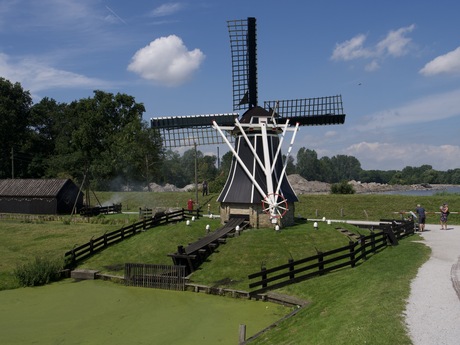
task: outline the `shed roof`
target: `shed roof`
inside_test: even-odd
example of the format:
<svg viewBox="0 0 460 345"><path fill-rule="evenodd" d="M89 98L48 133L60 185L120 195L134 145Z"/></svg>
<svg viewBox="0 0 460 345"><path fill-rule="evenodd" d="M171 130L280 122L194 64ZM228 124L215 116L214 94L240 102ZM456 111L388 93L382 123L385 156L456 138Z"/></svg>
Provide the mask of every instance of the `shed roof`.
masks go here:
<svg viewBox="0 0 460 345"><path fill-rule="evenodd" d="M0 179L0 196L7 197L55 197L67 183L74 183L69 179Z"/></svg>

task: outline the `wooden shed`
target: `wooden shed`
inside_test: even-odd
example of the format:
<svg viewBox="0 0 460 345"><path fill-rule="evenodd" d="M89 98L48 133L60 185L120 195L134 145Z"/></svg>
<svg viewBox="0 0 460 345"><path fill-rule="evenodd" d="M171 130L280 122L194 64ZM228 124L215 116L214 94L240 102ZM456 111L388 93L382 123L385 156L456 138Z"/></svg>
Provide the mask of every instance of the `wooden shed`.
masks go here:
<svg viewBox="0 0 460 345"><path fill-rule="evenodd" d="M75 205L77 213L83 205L83 194L75 183L69 179L0 179L0 213L46 214L71 214Z"/></svg>

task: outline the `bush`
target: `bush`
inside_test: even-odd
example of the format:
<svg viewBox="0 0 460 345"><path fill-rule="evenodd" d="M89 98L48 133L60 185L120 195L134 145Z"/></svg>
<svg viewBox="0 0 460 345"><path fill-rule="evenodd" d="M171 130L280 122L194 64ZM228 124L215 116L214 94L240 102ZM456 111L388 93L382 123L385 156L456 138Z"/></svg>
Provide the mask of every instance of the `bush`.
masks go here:
<svg viewBox="0 0 460 345"><path fill-rule="evenodd" d="M354 194L355 192L353 186L346 181L342 181L342 182L334 184L331 185L331 193L334 194Z"/></svg>
<svg viewBox="0 0 460 345"><path fill-rule="evenodd" d="M38 286L47 284L53 281L58 280L60 276L60 272L63 268L63 261L59 259L53 259L37 257L33 261L19 266L14 270L14 274L20 285L24 287L31 286Z"/></svg>

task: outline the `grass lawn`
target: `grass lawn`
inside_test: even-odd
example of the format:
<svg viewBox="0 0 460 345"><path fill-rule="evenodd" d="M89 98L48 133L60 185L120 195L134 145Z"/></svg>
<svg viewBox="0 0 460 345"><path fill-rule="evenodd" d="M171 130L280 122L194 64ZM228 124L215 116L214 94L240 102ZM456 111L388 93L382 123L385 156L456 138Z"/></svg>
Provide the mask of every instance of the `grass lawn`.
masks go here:
<svg viewBox="0 0 460 345"><path fill-rule="evenodd" d="M403 321L405 303L410 291L410 283L419 268L429 257L429 249L415 240L421 240L417 234L400 242L398 246L386 248L354 268L348 268L286 287L277 291L311 301L310 305L257 340L255 344L410 344ZM209 285L248 290L247 275L258 271L263 264L268 268L286 263L290 258L298 259L315 254L317 250L326 251L347 244L349 239L336 231L334 222L330 227L323 223L318 231L313 230L312 222L300 223L276 233L273 229L252 229L235 238L229 238L191 277L192 282ZM15 299L19 301L26 295L52 288L54 297L62 293L65 297L66 312L55 309L63 323L67 317L71 321L67 327L79 326L80 333L94 333L100 322L102 333L108 336L109 326L105 325L105 317L117 325L112 331L115 335L131 335L131 339L122 343L143 343L146 324L153 326L155 321L154 305L145 310L141 302L132 310L125 306L117 309L117 295L133 289L111 283L99 282L73 284L66 281L41 288L18 289L0 292L0 321L9 319L9 310L4 308L3 298L13 303ZM25 263L37 256L61 256L74 246L86 243L90 238L121 227L114 219L131 222L137 215L119 215L100 217L93 223L53 222L26 222L0 219L0 290L17 288L12 272L17 265ZM183 223L167 225L151 229L110 247L83 262L79 267L97 269L110 274L123 275L122 266L126 262L173 264L167 254L176 251L178 245L186 245L205 235L205 225L210 224L212 231L220 227L219 220L204 217L187 226ZM386 195L302 195L296 206L296 216L314 218L370 220L377 221L382 218L401 218L393 212L413 210L418 202L424 205L428 212L436 211L442 202L448 202L452 211L460 209L460 195L444 195L424 197ZM115 198L123 204L123 211L135 212L140 207L184 207L190 193L98 193L102 203ZM107 290L99 295L116 296L102 303L109 309L107 315L101 306L89 312L89 322L74 319L71 310L87 300L93 301L101 290ZM237 304L241 301L228 298L189 293L178 293L187 296L203 296L208 302L197 303L210 306L222 299ZM211 213L218 214L217 194L200 201L211 206ZM38 316L45 312L53 319L54 309L37 304L37 309L30 310ZM195 324L184 322L184 327L195 339L200 337L194 331ZM80 297L75 290L88 285L96 289ZM460 215L450 214L449 224L460 224ZM438 223L438 215L428 215L426 223ZM367 234L365 230L346 225L349 230ZM201 344L213 344L221 342L202 338ZM208 333L212 333L214 325L205 321ZM61 338L70 341L53 330L56 342ZM147 294L157 295L149 289L139 289ZM231 335L237 337L237 331L232 328ZM198 331L203 338L207 331ZM169 303L176 306L174 299ZM101 339L98 334L94 339Z"/></svg>
<svg viewBox="0 0 460 345"><path fill-rule="evenodd" d="M15 280L12 273L17 266L31 261L36 257L63 257L64 253L69 250L75 245L86 243L91 237L101 235L106 231L110 231L120 228L120 224L109 224L89 223L77 222L79 223L56 221L26 222L14 220L8 220L2 219L0 222L0 290L17 287Z"/></svg>

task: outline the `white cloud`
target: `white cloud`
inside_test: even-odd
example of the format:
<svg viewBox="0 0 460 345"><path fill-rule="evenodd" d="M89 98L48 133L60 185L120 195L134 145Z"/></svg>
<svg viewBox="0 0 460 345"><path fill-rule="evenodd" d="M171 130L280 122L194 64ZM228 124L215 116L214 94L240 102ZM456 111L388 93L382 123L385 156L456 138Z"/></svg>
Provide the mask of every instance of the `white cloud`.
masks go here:
<svg viewBox="0 0 460 345"><path fill-rule="evenodd" d="M365 70L369 72L375 71L379 69L380 67L380 65L378 61L374 60L365 66Z"/></svg>
<svg viewBox="0 0 460 345"><path fill-rule="evenodd" d="M0 74L12 82L19 82L24 88L29 90L33 93L55 88L84 88L93 89L101 87L108 87L108 83L99 79L89 78L83 75L54 68L32 58L25 58L12 63L6 54L0 53Z"/></svg>
<svg viewBox="0 0 460 345"><path fill-rule="evenodd" d="M153 41L147 46L138 50L132 58L131 62L128 67L128 70L136 73L145 79L153 81L166 86L177 86L182 84L189 80L194 72L199 68L205 57L205 55L198 49L189 51L180 38L174 35L159 38Z"/></svg>
<svg viewBox="0 0 460 345"><path fill-rule="evenodd" d="M325 133L325 137L328 138L334 137L338 135L338 133L339 132L335 131L329 130L331 131L328 131Z"/></svg>
<svg viewBox="0 0 460 345"><path fill-rule="evenodd" d="M416 26L412 24L411 26L401 28L397 30L389 32L385 39L379 42L376 46L376 54L380 56L386 54L392 56L397 57L405 55L408 51L411 39L405 36L406 34L412 32Z"/></svg>
<svg viewBox="0 0 460 345"><path fill-rule="evenodd" d="M366 65L366 71L372 71L377 70L380 66L378 59L383 59L388 56L395 57L399 57L407 54L410 48L412 40L406 36L406 35L414 30L415 25L411 25L409 26L390 31L384 39L380 41L374 46L366 47L365 43L367 36L363 34L360 34L347 41L337 44L330 59L338 61L340 60L347 61L359 59L373 59L372 62Z"/></svg>
<svg viewBox="0 0 460 345"><path fill-rule="evenodd" d="M152 11L152 16L154 17L158 17L167 16L172 14L182 9L183 5L180 3L168 3L160 6L156 8Z"/></svg>
<svg viewBox="0 0 460 345"><path fill-rule="evenodd" d="M365 131L397 126L408 125L415 123L420 123L436 121L460 115L459 98L460 100L460 89L419 99L418 99L398 108L389 109L375 113L363 118L362 123L354 128L356 130Z"/></svg>
<svg viewBox="0 0 460 345"><path fill-rule="evenodd" d="M375 142L360 142L350 146L345 150L347 155L356 157L361 163L364 170L400 170L407 166L420 166L426 164L432 165L435 170L445 171L452 168L451 161L460 161L460 146L448 145L442 145L438 146L421 144L419 143L404 145Z"/></svg>
<svg viewBox="0 0 460 345"><path fill-rule="evenodd" d="M426 64L419 72L421 74L426 76L430 76L440 74L460 74L460 46L454 50L444 55L439 56L434 59Z"/></svg>
<svg viewBox="0 0 460 345"><path fill-rule="evenodd" d="M356 36L351 39L339 44L337 44L332 55L331 59L336 60L345 60L345 61L372 56L372 52L364 48L363 46L366 39L366 36L362 34Z"/></svg>

